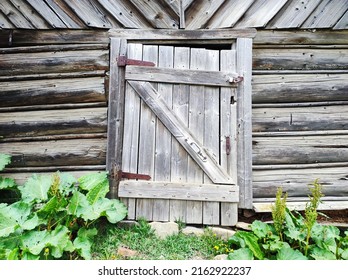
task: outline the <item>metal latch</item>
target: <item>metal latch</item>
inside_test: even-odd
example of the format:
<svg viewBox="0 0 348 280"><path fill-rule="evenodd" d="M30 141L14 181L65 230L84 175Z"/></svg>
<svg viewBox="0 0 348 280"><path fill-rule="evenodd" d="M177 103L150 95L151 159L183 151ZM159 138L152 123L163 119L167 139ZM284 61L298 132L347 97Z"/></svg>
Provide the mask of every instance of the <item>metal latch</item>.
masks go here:
<svg viewBox="0 0 348 280"><path fill-rule="evenodd" d="M140 180L151 180L151 176L150 176L146 174L141 174L128 172L124 172L115 166L113 166L111 176L113 178L117 180L115 181L120 181L122 178Z"/></svg>
<svg viewBox="0 0 348 280"><path fill-rule="evenodd" d="M230 77L228 81L228 82L232 84L234 83L238 83L243 81L244 79L244 77L242 76L238 76L236 77Z"/></svg>
<svg viewBox="0 0 348 280"><path fill-rule="evenodd" d="M155 63L149 61L137 60L133 59L129 59L125 56L119 56L117 59L117 65L120 66L132 65L141 66L155 66Z"/></svg>

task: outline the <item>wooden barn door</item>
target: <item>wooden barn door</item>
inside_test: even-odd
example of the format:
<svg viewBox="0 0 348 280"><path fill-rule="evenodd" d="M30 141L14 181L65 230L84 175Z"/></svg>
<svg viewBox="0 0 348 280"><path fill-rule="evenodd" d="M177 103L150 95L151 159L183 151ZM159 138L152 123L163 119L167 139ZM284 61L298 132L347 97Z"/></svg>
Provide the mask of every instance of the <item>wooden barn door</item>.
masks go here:
<svg viewBox="0 0 348 280"><path fill-rule="evenodd" d="M232 48L223 50L204 47L131 43L121 40L114 55L117 62L114 66L118 77L115 86L120 96L114 100L117 112L114 122L120 129L113 145L119 145L119 159L115 159L113 176L118 178L117 196L123 200L128 208L128 219L138 219L142 217L151 221L171 221L180 220L186 223L232 225L237 222L239 196L237 158L237 86L244 78L236 72L236 50Z"/></svg>

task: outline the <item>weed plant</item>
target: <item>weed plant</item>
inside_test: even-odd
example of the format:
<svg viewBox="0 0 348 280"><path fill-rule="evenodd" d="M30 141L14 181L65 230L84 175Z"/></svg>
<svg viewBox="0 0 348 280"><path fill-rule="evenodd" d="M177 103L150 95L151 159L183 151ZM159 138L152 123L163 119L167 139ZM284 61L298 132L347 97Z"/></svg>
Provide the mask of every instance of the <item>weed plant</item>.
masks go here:
<svg viewBox="0 0 348 280"><path fill-rule="evenodd" d="M316 180L309 189L311 194L303 215L296 211L292 212L286 207L286 199L287 195L282 196L282 190L278 188L275 204L272 209L273 224L265 223L257 220L252 223L251 228L251 232L239 231L229 240L231 248L235 250L227 257L232 260L251 260L255 259L262 260L266 259L275 260L348 260L348 230L341 234L337 227L328 225L321 225L317 223L318 211L318 207L321 202L321 197L323 196L321 184Z"/></svg>

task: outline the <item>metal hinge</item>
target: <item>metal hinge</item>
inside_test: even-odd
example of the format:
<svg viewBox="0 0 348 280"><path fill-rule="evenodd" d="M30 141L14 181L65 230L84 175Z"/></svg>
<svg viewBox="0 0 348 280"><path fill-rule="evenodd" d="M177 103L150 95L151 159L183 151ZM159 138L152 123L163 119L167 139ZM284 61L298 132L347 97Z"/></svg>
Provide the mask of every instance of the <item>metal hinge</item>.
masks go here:
<svg viewBox="0 0 348 280"><path fill-rule="evenodd" d="M120 66L132 65L141 66L155 66L155 63L149 61L137 60L133 59L129 59L125 56L119 56L117 59L117 65Z"/></svg>
<svg viewBox="0 0 348 280"><path fill-rule="evenodd" d="M146 174L140 174L136 173L124 172L114 166L112 172L111 177L115 179L117 180L115 181L119 181L123 178L127 179L142 180L151 180L151 176L150 176Z"/></svg>

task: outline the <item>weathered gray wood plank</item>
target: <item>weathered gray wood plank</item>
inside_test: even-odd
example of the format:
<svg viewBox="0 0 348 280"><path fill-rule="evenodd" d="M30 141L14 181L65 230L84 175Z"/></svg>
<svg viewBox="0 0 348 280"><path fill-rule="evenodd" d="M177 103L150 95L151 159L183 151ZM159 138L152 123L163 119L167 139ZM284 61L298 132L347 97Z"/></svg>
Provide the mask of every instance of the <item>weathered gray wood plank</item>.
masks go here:
<svg viewBox="0 0 348 280"><path fill-rule="evenodd" d="M221 88L220 109L221 114L220 121L220 151L221 165L228 173L237 183L237 105L236 101L238 101L237 93L236 89L228 88ZM238 203L220 203L220 221L221 225L229 226L237 224L238 219ZM220 66L222 71L235 71L236 67L236 54L235 50L220 50ZM230 145L230 149L228 152L228 141Z"/></svg>
<svg viewBox="0 0 348 280"><path fill-rule="evenodd" d="M116 18L125 28L148 28L152 26L143 18L143 17L138 11L138 10L131 6L130 2L124 0L120 1L98 0L98 1L104 8L110 12L112 16Z"/></svg>
<svg viewBox="0 0 348 280"><path fill-rule="evenodd" d="M226 172L219 167L209 153L204 149L200 143L177 117L173 111L164 103L162 99L149 83L129 81L131 85L138 93L141 97L158 117L166 126L186 150L195 160L201 167L214 183L223 183L232 184L233 182Z"/></svg>
<svg viewBox="0 0 348 280"><path fill-rule="evenodd" d="M204 91L204 113L203 140L204 146L208 148L214 157L216 162L220 163L221 156L220 155L220 136L219 138L220 130L219 126L220 120L220 88L214 87L205 86ZM205 224L216 225L220 223L220 203L216 202L203 202L203 223ZM220 71L220 54L219 50L206 50L206 59L202 69L209 69L215 71ZM212 183L208 176L205 175L203 179L204 183Z"/></svg>
<svg viewBox="0 0 348 280"><path fill-rule="evenodd" d="M202 201L213 201L236 202L238 201L238 192L236 188L232 188L229 186L224 185L208 184L182 183L159 182L137 181L120 181L119 197L147 198L156 199L154 198L165 199L187 200Z"/></svg>
<svg viewBox="0 0 348 280"><path fill-rule="evenodd" d="M98 165L105 164L106 156L106 139L70 139L72 140L50 141L26 142L15 142L10 145L0 145L0 153L10 154L12 157L11 167L58 166L91 165Z"/></svg>
<svg viewBox="0 0 348 280"><path fill-rule="evenodd" d="M253 165L274 164L300 164L323 163L348 162L348 135L319 135L317 136L308 136L258 137L253 137Z"/></svg>
<svg viewBox="0 0 348 280"><path fill-rule="evenodd" d="M193 30L178 30L174 29L158 30L137 30L115 29L110 30L109 33L111 37L123 37L128 38L134 40L169 40L175 41L190 40L201 40L204 44L204 41L232 40L240 37L247 38L251 38L255 37L256 33L256 29L249 29L245 29L215 30L204 30L204 32L201 30L197 31Z"/></svg>
<svg viewBox="0 0 348 280"><path fill-rule="evenodd" d="M282 28L286 29L287 28L296 28L300 27L303 23L314 10L322 0L293 0L288 2L286 6L275 16L267 26L267 28L273 29Z"/></svg>
<svg viewBox="0 0 348 280"><path fill-rule="evenodd" d="M0 9L6 16L11 22L14 25L18 28L32 29L34 26L26 19L24 15L13 6L9 0L5 0L0 2Z"/></svg>
<svg viewBox="0 0 348 280"><path fill-rule="evenodd" d="M348 44L348 30L339 30L335 31L322 29L324 30L317 30L314 32L307 30L293 30L289 31L279 30L258 30L258 31L254 39L254 46L261 44L278 45L282 44L305 45L315 44L322 45L326 45L333 44L331 45L340 44ZM268 39L272 37L272 40Z"/></svg>
<svg viewBox="0 0 348 280"><path fill-rule="evenodd" d="M11 76L11 75L38 74L49 73L53 71L56 72L74 72L90 70L108 70L108 50L80 50L78 51L45 52L35 53L29 53L23 54L19 53L11 54L1 54L0 67L0 75Z"/></svg>
<svg viewBox="0 0 348 280"><path fill-rule="evenodd" d="M161 121L156 121L156 139L155 156L154 181L170 181L171 173L171 155L172 137L170 132L166 128ZM159 46L158 55L158 63L159 67L173 68L174 60L174 47L170 46ZM170 221L169 210L169 200L162 199L164 200L154 200L154 206L153 219L156 221ZM173 85L162 83L158 83L158 93L163 96L164 100L169 107L172 107L172 99Z"/></svg>
<svg viewBox="0 0 348 280"><path fill-rule="evenodd" d="M110 174L114 174L115 171L121 169L122 163L123 130L124 120L124 86L125 82L124 73L124 68L116 66L118 57L126 55L127 49L127 42L123 39L111 38L110 47L110 79L109 86L108 119L108 132L107 155L106 165ZM111 184L110 193L110 197L117 197L117 178L111 178L110 183Z"/></svg>
<svg viewBox="0 0 348 280"><path fill-rule="evenodd" d="M338 101L347 101L348 97L347 93L348 89L348 74L307 74L298 74L258 75L254 74L252 83L253 91L253 104L264 103L284 103L307 102Z"/></svg>
<svg viewBox="0 0 348 280"><path fill-rule="evenodd" d="M237 133L238 153L237 152L238 185L240 189L240 197L239 208L252 208L252 129L252 91L251 87L252 65L252 38L246 38L242 39L238 38L236 44L236 69L244 78L243 82L238 85L237 94L238 101L237 102L237 125L238 129Z"/></svg>
<svg viewBox="0 0 348 280"><path fill-rule="evenodd" d="M289 0L260 0L254 2L252 6L247 10L242 19L234 26L238 28L259 27L264 27L277 13L286 3Z"/></svg>
<svg viewBox="0 0 348 280"><path fill-rule="evenodd" d="M346 104L341 106L325 106L303 107L294 107L272 108L253 108L253 131L255 132L302 131L315 131L322 130L320 131L339 130L348 130L348 109Z"/></svg>
<svg viewBox="0 0 348 280"><path fill-rule="evenodd" d="M140 98L130 85L126 84L125 100L124 125L124 132L122 164L122 169L126 172L137 173L138 167L138 160L139 152L138 148L139 144L140 116L140 105L141 101ZM136 59L141 60L143 51L142 50L142 44L128 44L127 56L131 59ZM127 219L136 219L136 199L124 199L122 200L127 204L128 209Z"/></svg>
<svg viewBox="0 0 348 280"><path fill-rule="evenodd" d="M100 133L106 132L106 108L96 108L92 109L53 110L45 111L29 111L10 113L8 112L0 114L0 126L1 136L5 138L26 137L49 135L69 134Z"/></svg>
<svg viewBox="0 0 348 280"><path fill-rule="evenodd" d="M319 210L338 210L347 209L348 205L347 201L325 201L325 203L323 203L319 204L318 209ZM265 203L259 202L261 203L254 203L253 208L256 212L271 212L271 208L274 203L267 202ZM302 202L289 202L287 203L287 207L292 211L303 211L306 207L307 202L306 201Z"/></svg>
<svg viewBox="0 0 348 280"><path fill-rule="evenodd" d="M348 3L345 1L338 1L322 0L321 2L314 11L303 24L301 28L326 28L333 27L338 21L342 16L342 12L348 10Z"/></svg>
<svg viewBox="0 0 348 280"><path fill-rule="evenodd" d="M207 25L207 28L211 29L218 28L222 28L233 27L238 21L241 18L254 2L253 0L246 0L242 1L238 0L230 0L224 2L223 6L219 9L217 11L212 17L209 21Z"/></svg>
<svg viewBox="0 0 348 280"><path fill-rule="evenodd" d="M130 0L133 4L152 25L153 27L158 28L178 28L179 20L177 16L174 12L170 13L171 10L165 8L160 2L154 1L134 0Z"/></svg>
<svg viewBox="0 0 348 280"><path fill-rule="evenodd" d="M157 120L155 114L144 100L141 100L140 111L140 119L139 142L138 173L150 175L152 179L154 177L155 165L156 124ZM148 220L153 220L153 211L154 201L151 199L137 199L136 212L137 217L142 217ZM143 60L150 61L158 65L158 46L154 45L143 45ZM154 85L156 88L157 90L157 85Z"/></svg>
<svg viewBox="0 0 348 280"><path fill-rule="evenodd" d="M294 69L302 70L311 69L313 70L348 69L348 60L347 49L343 48L331 49L307 49L303 48L291 49L259 49L257 48L253 50L253 70L273 70Z"/></svg>
<svg viewBox="0 0 348 280"><path fill-rule="evenodd" d="M56 104L73 103L106 102L106 97L104 87L104 77L89 77L87 78L59 79L29 80L19 81L0 82L0 107L18 106L41 105Z"/></svg>
<svg viewBox="0 0 348 280"><path fill-rule="evenodd" d="M189 156L186 151L174 137L172 139L171 167L171 181L183 183L187 182L188 157ZM188 127L188 117L189 111L188 107L189 93L189 85L177 84L179 85L173 85L173 106L172 104L173 111L182 122ZM170 200L170 220L173 221L177 220L186 221L187 200ZM183 69L189 69L190 53L190 49L187 47L174 47L174 68Z"/></svg>
<svg viewBox="0 0 348 280"><path fill-rule="evenodd" d="M47 3L43 1L31 0L27 0L27 1L41 16L42 17L54 28L65 28L67 27L64 23L57 15L47 4ZM31 13L27 11L26 15L27 14L33 14L31 11ZM23 5L26 2L22 1L21 1ZM35 19L34 23L38 20L36 19Z"/></svg>
<svg viewBox="0 0 348 280"><path fill-rule="evenodd" d="M186 29L189 30L200 29L204 28L206 24L209 20L220 7L224 2L224 0L217 0L213 1L194 1L191 6L190 6L186 12Z"/></svg>
<svg viewBox="0 0 348 280"><path fill-rule="evenodd" d="M85 25L89 27L110 28L114 26L109 22L109 21L105 15L105 11L102 10L94 1L88 0L80 0L78 3L74 1L66 1L65 3L69 5L70 7L79 17L85 24Z"/></svg>
<svg viewBox="0 0 348 280"><path fill-rule="evenodd" d="M154 82L172 83L185 84L199 85L201 86L205 85L235 87L237 86L237 84L229 81L234 79L239 76L237 73L229 72L212 71L197 69L192 69L188 70L182 69L170 69L158 67L134 66L126 66L126 79L129 80L147 81Z"/></svg>
<svg viewBox="0 0 348 280"><path fill-rule="evenodd" d="M293 169L291 164L287 166L289 167L275 170L268 169L260 170L253 170L253 178L254 198L274 198L278 187L282 187L288 194L289 198L291 197L298 198L303 197L307 198L310 193L307 185L313 183L317 178L322 185L325 197L332 196L348 196L347 182L348 178L348 171L347 166L343 167L332 167L328 166L310 167L306 168L305 164L301 169Z"/></svg>

